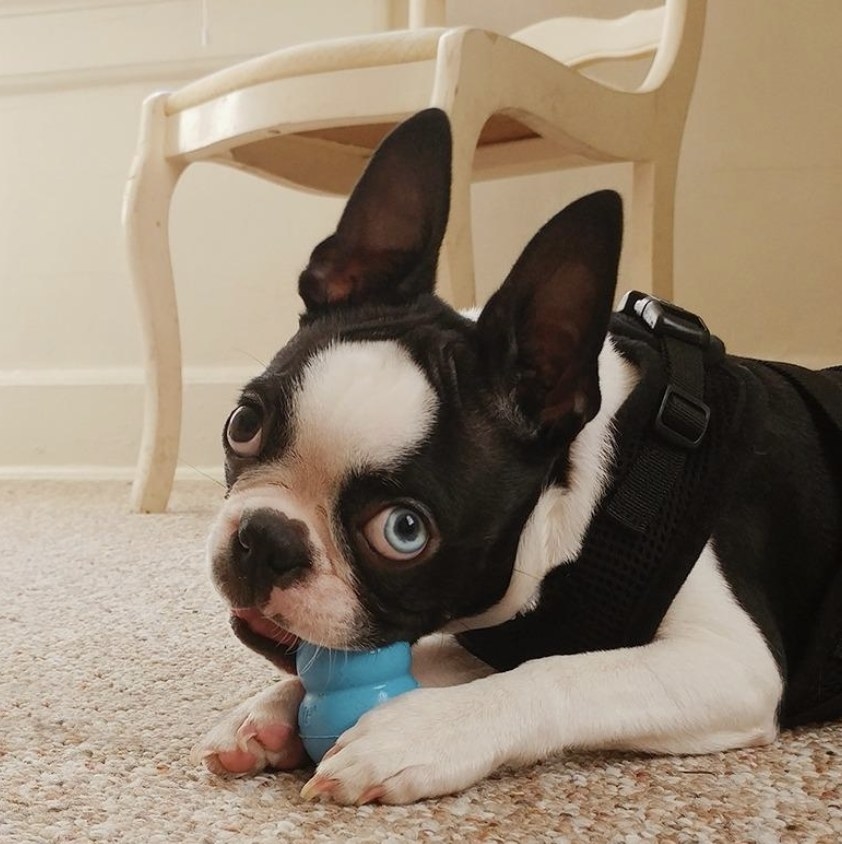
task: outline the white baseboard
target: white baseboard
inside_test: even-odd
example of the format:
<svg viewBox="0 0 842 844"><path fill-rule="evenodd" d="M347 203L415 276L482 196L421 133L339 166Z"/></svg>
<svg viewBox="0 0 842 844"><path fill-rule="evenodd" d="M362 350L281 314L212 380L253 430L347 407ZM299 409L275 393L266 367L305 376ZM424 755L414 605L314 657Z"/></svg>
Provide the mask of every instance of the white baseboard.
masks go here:
<svg viewBox="0 0 842 844"><path fill-rule="evenodd" d="M43 478L132 479L139 448L144 408L144 377L142 368L0 370L0 478ZM184 372L184 407L178 477L198 478L208 474L217 481L222 479L221 429L243 385L260 370L259 364L252 367L187 367Z"/></svg>
<svg viewBox="0 0 842 844"><path fill-rule="evenodd" d="M139 448L144 408L144 371L139 368L0 370L0 479L43 479L132 480ZM184 409L177 478L207 479L211 482L223 482L221 431L243 385L261 370L260 364L249 367L187 367L184 371ZM829 365L832 361L793 356L802 366L819 367Z"/></svg>
<svg viewBox="0 0 842 844"><path fill-rule="evenodd" d="M89 481L122 481L131 482L134 478L135 466L85 466L81 465L33 466L21 465L19 466L0 466L0 481L16 480ZM224 486L225 482L224 467L220 465L200 467L182 465L176 469L176 481L201 480Z"/></svg>

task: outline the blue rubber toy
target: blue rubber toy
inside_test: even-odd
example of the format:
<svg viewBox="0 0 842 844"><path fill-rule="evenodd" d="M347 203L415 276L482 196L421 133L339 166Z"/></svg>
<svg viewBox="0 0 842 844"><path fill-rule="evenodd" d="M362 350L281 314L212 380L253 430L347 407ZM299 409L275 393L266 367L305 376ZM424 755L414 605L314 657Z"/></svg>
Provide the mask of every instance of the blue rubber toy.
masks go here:
<svg viewBox="0 0 842 844"><path fill-rule="evenodd" d="M418 684L410 672L411 662L410 644L402 642L370 651L349 651L328 649L301 642L298 647L296 657L297 671L306 693L299 709L299 732L306 751L313 761L318 763L343 732L353 726L364 713L386 700L416 688Z"/></svg>

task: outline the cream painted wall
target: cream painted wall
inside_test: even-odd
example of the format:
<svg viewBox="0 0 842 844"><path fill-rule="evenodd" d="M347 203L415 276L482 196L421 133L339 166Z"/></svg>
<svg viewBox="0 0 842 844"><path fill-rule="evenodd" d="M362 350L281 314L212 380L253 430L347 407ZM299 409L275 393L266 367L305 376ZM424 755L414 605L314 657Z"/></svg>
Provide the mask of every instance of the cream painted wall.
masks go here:
<svg viewBox="0 0 842 844"><path fill-rule="evenodd" d="M842 131L842 4L835 0L808 0L804 3L711 0L706 46L687 128L679 187L677 294L688 308L701 310L734 352L799 361L811 366L842 362Z"/></svg>
<svg viewBox="0 0 842 844"><path fill-rule="evenodd" d="M675 298L681 305L701 313L734 353L787 360L818 366L842 363L842 117L842 4L837 0L811 0L801 3L760 0L709 0L706 31L696 88L686 127L679 176L676 217ZM630 184L626 167L611 166L582 178L580 173L538 176L475 187L479 274L487 290L499 281L498 266L509 266L521 243L557 208L589 187L612 186L624 191ZM538 16L560 9L580 14L608 8L627 10L653 2L572 0L534 0L521 4L501 4L502 25L511 28L526 24L522 15ZM476 21L489 4L481 0L451 0L455 13L448 23ZM636 286L621 269L620 290ZM517 229L518 238L506 236Z"/></svg>
<svg viewBox="0 0 842 844"><path fill-rule="evenodd" d="M120 227L122 193L137 136L140 105L149 92L181 86L190 79L260 53L309 40L378 31L388 27L390 10L385 0L311 0L305 3L268 0L111 0L0 0L0 409L0 475L130 475L139 444L143 395L142 350ZM185 419L182 456L185 466L210 467L220 461L219 430L238 389L294 328L297 304L289 293L312 244L326 235L341 208L340 200L301 195L222 168L196 166L185 175L175 197L171 223L185 353Z"/></svg>
<svg viewBox="0 0 842 844"><path fill-rule="evenodd" d="M306 40L382 29L390 24L387 0L206 0L173 0L0 0L0 474L129 474L139 441L142 395L141 348L119 226L120 197L136 137L139 106L144 96L254 54ZM710 0L706 40L684 146L677 211L676 294L682 305L700 310L734 351L817 363L842 361L842 250L837 233L842 213L842 113L838 105L842 73L842 4L835 0L800 3ZM219 463L219 429L238 387L293 331L298 307L293 283L312 246L330 231L342 202L288 191L222 168L200 165L188 170L177 191L171 222L186 364L186 414L182 451L185 472ZM537 176L475 187L477 274L485 294L497 284L525 241L548 216L584 190L606 184L628 190L627 168L615 166L586 174ZM449 23L474 23L507 32L548 12L595 10L608 14L640 5L631 0L450 0Z"/></svg>

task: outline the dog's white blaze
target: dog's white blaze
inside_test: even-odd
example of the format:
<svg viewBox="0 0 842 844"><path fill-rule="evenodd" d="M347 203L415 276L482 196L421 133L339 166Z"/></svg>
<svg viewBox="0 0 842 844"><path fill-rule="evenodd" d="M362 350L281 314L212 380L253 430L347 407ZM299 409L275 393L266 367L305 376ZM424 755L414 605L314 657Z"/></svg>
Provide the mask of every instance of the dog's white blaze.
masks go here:
<svg viewBox="0 0 842 844"><path fill-rule="evenodd" d="M541 495L521 535L513 573L506 593L501 601L482 614L453 623L446 629L454 632L497 625L533 608L540 597L540 582L551 569L573 560L579 555L587 528L604 490L613 453L612 418L635 386L637 378L634 369L614 348L609 338L604 345L599 358L599 375L602 394L602 403L599 413L580 433L571 446L569 486L549 488Z"/></svg>
<svg viewBox="0 0 842 844"><path fill-rule="evenodd" d="M280 459L245 472L220 512L209 539L209 557L225 552L244 514L259 509L274 510L306 524L313 555L311 576L302 584L285 590L273 589L262 611L301 637L325 646L344 647L358 632L361 609L356 590L356 575L343 550L330 516L344 479L354 470L388 468L408 458L434 425L437 409L436 394L423 372L404 349L394 342L337 343L314 356L304 370L291 404L292 441Z"/></svg>
<svg viewBox="0 0 842 844"><path fill-rule="evenodd" d="M400 345L390 341L338 343L315 355L305 368L294 402L295 437L292 449L305 464L319 466L322 472L337 477L356 469L387 467L402 460L424 439L435 421L437 404L435 392L423 372Z"/></svg>

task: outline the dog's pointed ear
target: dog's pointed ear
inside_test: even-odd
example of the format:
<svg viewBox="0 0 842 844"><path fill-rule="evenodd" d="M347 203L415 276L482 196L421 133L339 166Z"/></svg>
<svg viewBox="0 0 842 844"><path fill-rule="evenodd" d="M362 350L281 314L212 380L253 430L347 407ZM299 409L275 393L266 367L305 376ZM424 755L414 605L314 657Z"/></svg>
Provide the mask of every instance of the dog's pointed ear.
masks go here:
<svg viewBox="0 0 842 844"><path fill-rule="evenodd" d="M317 246L299 280L299 292L309 312L320 312L337 306L366 303L402 304L434 289L438 256L448 217L450 197L452 142L448 116L440 109L426 109L396 127L376 149L348 201L335 233Z"/></svg>
<svg viewBox="0 0 842 844"><path fill-rule="evenodd" d="M560 437L571 438L598 412L601 401L598 373L598 356L605 338L613 301L622 239L622 202L614 191L600 191L576 201L550 220L531 240L498 291L492 296L479 317L478 333L482 357L488 367L489 375L515 402L526 419L541 430Z"/></svg>

